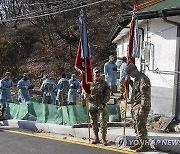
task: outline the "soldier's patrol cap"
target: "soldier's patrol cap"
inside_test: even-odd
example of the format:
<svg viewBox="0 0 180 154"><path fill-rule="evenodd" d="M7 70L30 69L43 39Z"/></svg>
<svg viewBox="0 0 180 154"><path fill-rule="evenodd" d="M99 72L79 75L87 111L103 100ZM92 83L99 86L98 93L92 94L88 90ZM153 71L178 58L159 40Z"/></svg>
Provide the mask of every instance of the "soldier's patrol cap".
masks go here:
<svg viewBox="0 0 180 154"><path fill-rule="evenodd" d="M130 63L127 67L126 70L126 72L128 75L134 70L138 68L134 65L136 64Z"/></svg>
<svg viewBox="0 0 180 154"><path fill-rule="evenodd" d="M93 72L97 73L95 72L101 72L100 68L99 67L95 67L93 70Z"/></svg>

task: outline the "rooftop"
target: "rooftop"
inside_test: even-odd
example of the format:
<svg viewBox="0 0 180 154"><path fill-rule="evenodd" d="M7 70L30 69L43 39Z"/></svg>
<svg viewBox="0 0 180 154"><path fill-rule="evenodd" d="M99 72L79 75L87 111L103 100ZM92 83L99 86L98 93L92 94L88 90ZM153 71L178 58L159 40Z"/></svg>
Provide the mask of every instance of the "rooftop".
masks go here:
<svg viewBox="0 0 180 154"><path fill-rule="evenodd" d="M161 0L161 1L155 4L148 7L145 7L145 8L138 11L139 12L144 12L153 11L167 9L180 7L180 0Z"/></svg>
<svg viewBox="0 0 180 154"><path fill-rule="evenodd" d="M157 18L161 18L171 16L175 16L180 15L180 0L152 0L146 3L140 5L142 6L138 6L135 8L143 8L136 11L136 14L139 20ZM119 14L111 29L110 34L110 41L113 41L115 38L119 33L123 29L130 23L132 17L132 13L131 12L127 14ZM148 5L145 5L146 4Z"/></svg>

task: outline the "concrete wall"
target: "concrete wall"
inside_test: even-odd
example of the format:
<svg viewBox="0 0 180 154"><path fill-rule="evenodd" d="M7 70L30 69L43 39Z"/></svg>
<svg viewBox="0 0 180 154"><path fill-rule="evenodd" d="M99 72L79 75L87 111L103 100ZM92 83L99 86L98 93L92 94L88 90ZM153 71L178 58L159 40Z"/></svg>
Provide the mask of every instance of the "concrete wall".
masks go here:
<svg viewBox="0 0 180 154"><path fill-rule="evenodd" d="M173 104L172 103L172 99L173 95L172 88L158 87L152 86L151 91L152 96L151 99L152 104L151 105L151 113L155 114L159 114L164 115L170 117L172 114L172 108Z"/></svg>
<svg viewBox="0 0 180 154"><path fill-rule="evenodd" d="M153 19L151 20L141 21L140 28L141 26L144 30L144 42L147 42L151 44L150 57L149 62L146 61L146 65L144 65L143 70L148 77L150 78L152 86L152 112L155 113L159 114L163 114L169 117L172 113L173 95L173 88L175 83L174 82L174 73L175 69L176 45L176 31L177 27L173 25L169 24L165 22L164 23L162 19ZM117 42L116 40L117 48L117 55L118 57L122 57L127 55L128 35L127 33L126 35L122 36ZM145 43L142 43L142 45L140 49L142 58L144 59L144 56L147 52L146 48ZM168 18L169 20L180 21L180 17L174 17L172 18ZM136 65L140 68L141 61L137 57L136 61ZM140 30L138 34L142 35ZM152 71L152 70L156 70L157 71Z"/></svg>

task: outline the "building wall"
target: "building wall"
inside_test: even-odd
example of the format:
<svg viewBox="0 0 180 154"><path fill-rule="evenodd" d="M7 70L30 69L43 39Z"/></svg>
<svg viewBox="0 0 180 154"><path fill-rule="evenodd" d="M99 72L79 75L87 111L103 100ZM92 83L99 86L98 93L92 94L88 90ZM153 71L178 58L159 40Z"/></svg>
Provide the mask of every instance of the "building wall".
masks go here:
<svg viewBox="0 0 180 154"><path fill-rule="evenodd" d="M152 87L152 113L157 114L163 114L169 117L172 113L173 97L173 92L174 82L175 61L176 45L176 26L169 24L165 22L161 19L151 19L153 20L144 21L138 26L144 28L144 42L141 48L141 53L142 59L145 59L145 65L144 60L140 62L140 59L136 59L136 64L140 70L140 65L141 65L146 75L150 78ZM122 57L127 55L128 34L117 41L117 56ZM169 20L180 21L180 17L176 17L174 18L168 18ZM148 42L149 46L145 45L145 42ZM141 36L141 31L139 31L139 32ZM150 50L148 50L148 46L149 48ZM143 65L140 64L143 63Z"/></svg>

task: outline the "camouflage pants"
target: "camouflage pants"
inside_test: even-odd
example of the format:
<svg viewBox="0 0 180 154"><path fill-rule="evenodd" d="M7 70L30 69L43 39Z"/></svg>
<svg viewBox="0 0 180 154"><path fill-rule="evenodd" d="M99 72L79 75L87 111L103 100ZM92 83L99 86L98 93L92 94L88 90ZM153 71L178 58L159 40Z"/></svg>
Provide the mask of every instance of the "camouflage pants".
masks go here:
<svg viewBox="0 0 180 154"><path fill-rule="evenodd" d="M68 96L66 91L62 91L59 93L59 97L58 101L60 106L64 106L68 104L67 101Z"/></svg>
<svg viewBox="0 0 180 154"><path fill-rule="evenodd" d="M5 116L6 106L5 104L0 104L0 121L2 118L3 120Z"/></svg>
<svg viewBox="0 0 180 154"><path fill-rule="evenodd" d="M146 126L148 114L150 112L144 112L144 115L142 116L139 115L138 110L140 109L135 109L134 111L132 108L132 117L134 121L134 125L133 126L136 134L136 138L139 140L147 140L147 130Z"/></svg>
<svg viewBox="0 0 180 154"><path fill-rule="evenodd" d="M120 100L120 111L121 117L121 121L124 121L125 119L125 112L126 114L126 118L129 117L131 117L131 104L127 104L127 107L124 101L123 99L121 102ZM126 107L126 111L125 109Z"/></svg>
<svg viewBox="0 0 180 154"><path fill-rule="evenodd" d="M95 135L98 134L99 130L98 120L98 116L99 114L100 126L100 127L102 135L106 135L107 133L107 122L106 117L107 111L106 113L106 108L105 108L101 110L97 109L97 107L91 104L90 105L90 114L92 122L92 127Z"/></svg>

